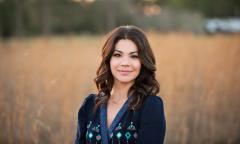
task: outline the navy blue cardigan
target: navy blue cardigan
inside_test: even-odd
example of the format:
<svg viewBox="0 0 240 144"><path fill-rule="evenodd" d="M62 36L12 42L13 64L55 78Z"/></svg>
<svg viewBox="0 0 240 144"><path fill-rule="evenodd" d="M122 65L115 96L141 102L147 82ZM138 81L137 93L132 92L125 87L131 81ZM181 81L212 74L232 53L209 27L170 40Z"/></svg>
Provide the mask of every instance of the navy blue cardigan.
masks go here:
<svg viewBox="0 0 240 144"><path fill-rule="evenodd" d="M78 123L76 136L75 140L75 144L162 144L164 141L166 126L163 104L162 99L157 96L148 96L145 100L141 108L135 111L128 109L129 99L128 99L117 114L109 128L107 126L107 106L103 105L96 110L96 112L93 112L95 95L91 93L84 101L78 113Z"/></svg>

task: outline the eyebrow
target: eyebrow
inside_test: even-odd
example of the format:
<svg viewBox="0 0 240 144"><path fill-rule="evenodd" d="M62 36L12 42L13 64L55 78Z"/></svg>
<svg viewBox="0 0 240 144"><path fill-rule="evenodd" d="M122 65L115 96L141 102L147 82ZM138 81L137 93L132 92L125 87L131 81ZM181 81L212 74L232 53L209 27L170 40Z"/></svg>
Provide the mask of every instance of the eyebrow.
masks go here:
<svg viewBox="0 0 240 144"><path fill-rule="evenodd" d="M136 51L128 53L130 54L137 53L138 55L138 52ZM118 52L120 53L124 53L122 51L118 50L113 50Z"/></svg>

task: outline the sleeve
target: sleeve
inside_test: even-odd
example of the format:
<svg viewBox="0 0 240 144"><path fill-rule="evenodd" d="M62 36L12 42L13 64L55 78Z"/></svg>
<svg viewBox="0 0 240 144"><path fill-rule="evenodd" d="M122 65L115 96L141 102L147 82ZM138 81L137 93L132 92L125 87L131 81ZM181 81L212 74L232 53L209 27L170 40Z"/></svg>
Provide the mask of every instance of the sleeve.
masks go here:
<svg viewBox="0 0 240 144"><path fill-rule="evenodd" d="M91 103L91 100L93 103L93 99L94 95L92 94L90 95L86 98L85 99L79 110L78 114L77 129L76 135L75 138L74 144L85 144L86 142L85 136L86 134L87 127L88 115L88 111L90 107Z"/></svg>
<svg viewBox="0 0 240 144"><path fill-rule="evenodd" d="M164 142L165 135L166 129L166 124L164 111L163 102L161 98L157 96L149 96L146 100L143 106L142 112L140 118L139 128L138 133L137 144L163 144Z"/></svg>

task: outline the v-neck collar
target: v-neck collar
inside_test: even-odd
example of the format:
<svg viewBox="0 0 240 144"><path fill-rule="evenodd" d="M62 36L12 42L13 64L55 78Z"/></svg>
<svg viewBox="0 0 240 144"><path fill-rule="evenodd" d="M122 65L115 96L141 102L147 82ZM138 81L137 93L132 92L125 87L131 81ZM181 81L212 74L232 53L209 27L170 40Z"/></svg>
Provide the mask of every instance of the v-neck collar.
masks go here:
<svg viewBox="0 0 240 144"><path fill-rule="evenodd" d="M110 126L108 130L107 123L107 104L105 104L101 105L100 110L100 120L101 128L101 132L103 143L104 144L108 144L110 134L111 134L114 129L120 121L122 117L127 110L128 109L129 101L130 98L128 98L123 105L115 117Z"/></svg>

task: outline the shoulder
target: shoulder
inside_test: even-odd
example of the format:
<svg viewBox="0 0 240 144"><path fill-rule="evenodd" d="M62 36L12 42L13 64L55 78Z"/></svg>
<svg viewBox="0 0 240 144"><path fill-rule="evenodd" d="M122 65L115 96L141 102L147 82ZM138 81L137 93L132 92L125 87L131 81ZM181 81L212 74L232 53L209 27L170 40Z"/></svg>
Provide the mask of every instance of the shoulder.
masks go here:
<svg viewBox="0 0 240 144"><path fill-rule="evenodd" d="M96 95L94 94L89 94L84 100L80 107L79 112L80 113L84 111L84 112L89 110L90 109L94 106L95 100Z"/></svg>
<svg viewBox="0 0 240 144"><path fill-rule="evenodd" d="M86 104L93 103L95 100L96 94L89 94L84 100L83 105Z"/></svg>
<svg viewBox="0 0 240 144"><path fill-rule="evenodd" d="M150 106L162 106L163 105L163 101L161 97L159 96L154 95L150 95L146 97L143 104L143 107Z"/></svg>
<svg viewBox="0 0 240 144"><path fill-rule="evenodd" d="M159 144L163 144L166 130L166 122L163 107L163 102L161 97L157 96L147 96L145 99L143 104L141 108L141 112L139 122L139 127L138 138L137 143L149 143L154 144L158 143Z"/></svg>
<svg viewBox="0 0 240 144"><path fill-rule="evenodd" d="M164 115L164 110L163 101L161 97L159 96L155 96L151 95L146 97L142 106L141 112L142 114L141 113L142 117L142 120L145 122L158 122L163 120L165 116Z"/></svg>

